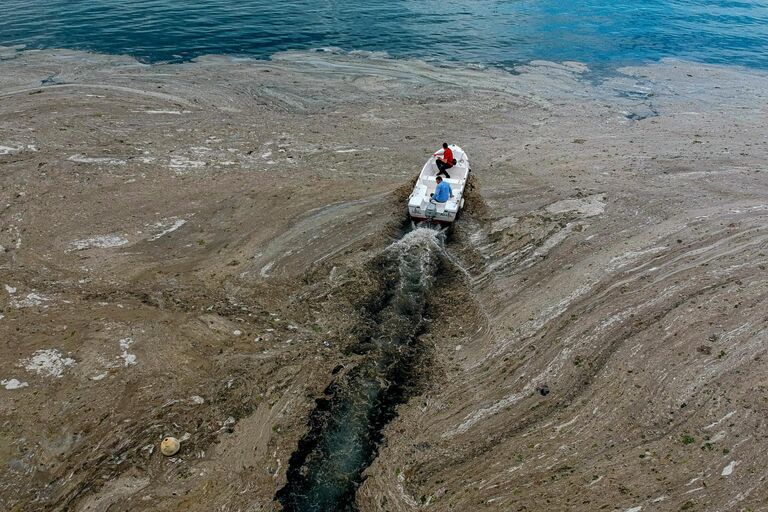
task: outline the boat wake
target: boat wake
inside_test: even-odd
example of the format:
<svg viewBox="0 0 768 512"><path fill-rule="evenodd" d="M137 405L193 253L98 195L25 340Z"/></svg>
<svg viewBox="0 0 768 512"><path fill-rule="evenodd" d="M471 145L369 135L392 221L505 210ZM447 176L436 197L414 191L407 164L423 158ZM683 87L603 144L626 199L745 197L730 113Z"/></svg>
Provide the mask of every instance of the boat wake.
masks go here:
<svg viewBox="0 0 768 512"><path fill-rule="evenodd" d="M407 401L417 387L424 350L418 339L424 328L424 315L429 293L437 279L445 238L444 232L421 226L407 233L383 251L373 262L378 269L381 282L380 296L369 312L372 327L351 350L362 358L355 367L338 378L328 387L309 418L309 430L290 459L286 484L276 495L284 510L298 512L323 511L356 511L355 498L356 492L363 479L362 473L376 457L378 447L383 438L382 430L396 415L396 406Z"/></svg>

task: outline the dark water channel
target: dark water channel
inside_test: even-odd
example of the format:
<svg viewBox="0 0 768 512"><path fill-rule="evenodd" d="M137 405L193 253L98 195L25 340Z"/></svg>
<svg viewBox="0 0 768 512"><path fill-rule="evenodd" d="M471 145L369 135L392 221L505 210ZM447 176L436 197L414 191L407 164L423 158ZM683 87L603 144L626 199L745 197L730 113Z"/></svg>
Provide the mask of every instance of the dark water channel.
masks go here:
<svg viewBox="0 0 768 512"><path fill-rule="evenodd" d="M309 419L309 431L300 442L289 462L286 485L275 496L286 512L309 512L354 511L356 491L362 481L362 473L372 462L383 439L382 430L396 415L396 407L407 400L419 379L422 350L418 339L424 328L423 316L429 293L437 277L444 234L428 228L418 228L408 233L384 250L377 261L382 285L380 297L370 311L372 326L371 334L360 341L353 351L363 356L363 361L331 384L317 404Z"/></svg>

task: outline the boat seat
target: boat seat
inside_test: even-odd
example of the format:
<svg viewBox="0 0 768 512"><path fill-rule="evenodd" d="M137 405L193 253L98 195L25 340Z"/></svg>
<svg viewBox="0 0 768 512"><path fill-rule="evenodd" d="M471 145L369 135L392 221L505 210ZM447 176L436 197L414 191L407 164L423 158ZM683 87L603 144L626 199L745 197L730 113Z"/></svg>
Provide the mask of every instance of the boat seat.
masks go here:
<svg viewBox="0 0 768 512"><path fill-rule="evenodd" d="M459 179L451 178L447 178L443 177L443 180L449 184L454 185L459 184L460 180ZM436 176L428 176L426 179L432 182L436 182Z"/></svg>

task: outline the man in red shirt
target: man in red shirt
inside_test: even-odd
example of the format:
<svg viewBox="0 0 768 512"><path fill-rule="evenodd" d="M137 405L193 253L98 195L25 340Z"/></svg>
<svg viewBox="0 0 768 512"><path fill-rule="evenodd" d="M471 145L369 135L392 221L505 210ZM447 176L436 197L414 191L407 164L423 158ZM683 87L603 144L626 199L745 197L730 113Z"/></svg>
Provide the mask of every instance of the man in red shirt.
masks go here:
<svg viewBox="0 0 768 512"><path fill-rule="evenodd" d="M452 151L449 147L447 143L444 142L442 146L443 149L434 154L438 171L436 175L444 174L446 178L450 178L450 175L445 170L452 167L457 163L453 156ZM442 152L442 155L439 154Z"/></svg>

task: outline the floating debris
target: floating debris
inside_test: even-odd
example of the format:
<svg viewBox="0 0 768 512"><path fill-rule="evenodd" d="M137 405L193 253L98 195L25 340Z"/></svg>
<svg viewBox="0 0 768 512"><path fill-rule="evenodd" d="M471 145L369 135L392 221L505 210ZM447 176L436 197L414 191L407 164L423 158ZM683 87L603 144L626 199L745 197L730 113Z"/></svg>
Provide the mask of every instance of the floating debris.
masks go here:
<svg viewBox="0 0 768 512"><path fill-rule="evenodd" d="M43 349L35 352L31 358L22 361L24 367L27 371L34 372L40 375L61 378L66 368L77 363L74 359L68 357L64 357L60 351L56 349Z"/></svg>
<svg viewBox="0 0 768 512"><path fill-rule="evenodd" d="M738 463L738 461L731 461L728 465L724 467L721 473L721 476L729 476L733 473L734 469Z"/></svg>
<svg viewBox="0 0 768 512"><path fill-rule="evenodd" d="M28 386L28 383L19 381L18 379L12 378L12 379L0 381L0 385L4 386L5 390L11 390L20 389Z"/></svg>
<svg viewBox="0 0 768 512"><path fill-rule="evenodd" d="M76 154L69 157L68 160L77 163L99 164L112 165L124 165L128 162L122 159L107 157L89 157L85 155L81 154Z"/></svg>
<svg viewBox="0 0 768 512"><path fill-rule="evenodd" d="M27 294L23 299L11 298L11 305L18 309L37 306L48 307L42 303L51 300L35 292Z"/></svg>
<svg viewBox="0 0 768 512"><path fill-rule="evenodd" d="M128 239L115 235L102 235L93 237L74 241L70 243L71 249L69 250L83 250L91 248L107 248L118 247L129 243Z"/></svg>
<svg viewBox="0 0 768 512"><path fill-rule="evenodd" d="M135 365L137 363L137 359L136 355L128 352L128 348L136 342L132 338L129 337L119 340L119 345L123 350L120 356L123 360L124 367L127 367L131 365Z"/></svg>
<svg viewBox="0 0 768 512"><path fill-rule="evenodd" d="M150 241L155 241L166 235L175 231L185 225L187 221L184 219L172 219L171 218L172 222L168 221L162 221L154 224L152 228L160 231L146 240Z"/></svg>
<svg viewBox="0 0 768 512"><path fill-rule="evenodd" d="M164 438L161 442L160 447L162 454L169 457L175 455L179 451L180 447L180 443L178 439L169 436Z"/></svg>

